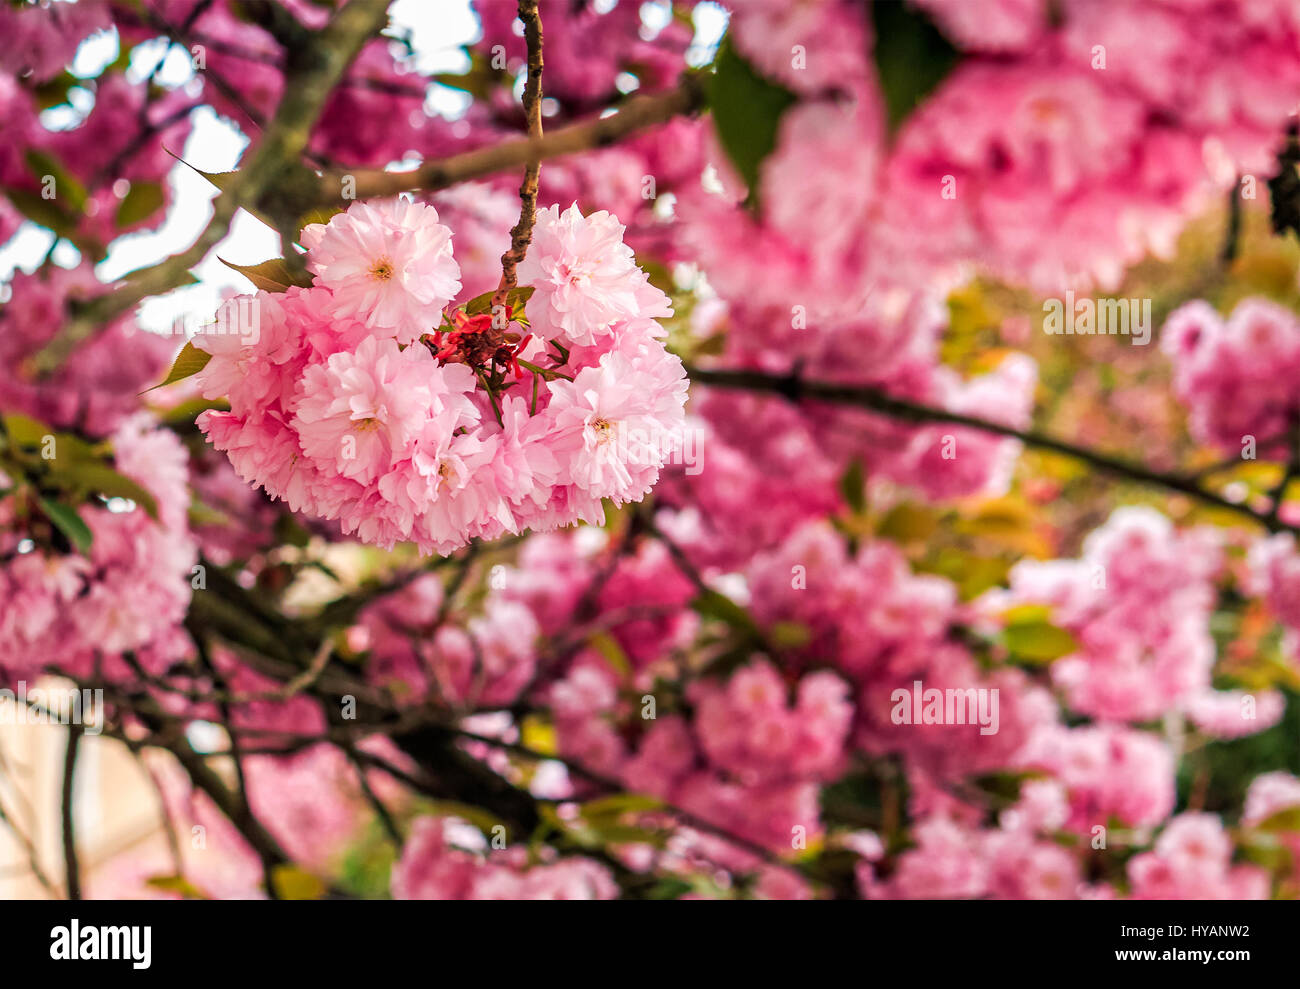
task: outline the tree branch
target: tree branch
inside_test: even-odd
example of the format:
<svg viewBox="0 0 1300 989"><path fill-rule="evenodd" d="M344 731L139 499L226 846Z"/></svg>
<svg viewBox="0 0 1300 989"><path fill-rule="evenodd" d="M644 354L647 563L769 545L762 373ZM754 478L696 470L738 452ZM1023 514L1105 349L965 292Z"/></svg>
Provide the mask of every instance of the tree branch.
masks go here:
<svg viewBox="0 0 1300 989"><path fill-rule="evenodd" d="M80 724L70 724L69 729L63 771L61 802L62 839L65 868L65 881L68 899L74 901L82 899L79 863L77 854L73 803L74 796L75 769L83 728Z"/></svg>
<svg viewBox="0 0 1300 989"><path fill-rule="evenodd" d="M47 373L63 363L80 342L145 299L185 285L190 270L226 235L239 208L254 205L287 166L298 163L327 98L365 43L385 26L387 19L387 0L350 0L313 39L285 80L284 93L274 115L250 158L226 191L214 200L213 214L205 230L188 249L160 263L132 273L121 287L80 307L58 335L33 358L36 371Z"/></svg>
<svg viewBox="0 0 1300 989"><path fill-rule="evenodd" d="M311 31L302 25L288 8L277 2L266 2L266 0L238 0L239 11L268 32L288 53L291 60L294 52L310 45Z"/></svg>
<svg viewBox="0 0 1300 989"><path fill-rule="evenodd" d="M533 157L528 161L519 193L521 208L519 219L511 231L511 246L502 256L502 275L498 289L493 298L493 307L503 304L510 290L517 286L516 269L526 255L536 217L540 159ZM543 45L542 26L537 0L518 0L518 15L523 23L527 49L527 79L522 99L530 142L539 142L543 137L541 79L543 67Z"/></svg>
<svg viewBox="0 0 1300 989"><path fill-rule="evenodd" d="M1183 494L1209 505L1249 518L1273 531L1299 531L1294 527L1203 487L1194 477L1157 471L1143 465L1089 449L1035 430L1023 430L974 416L934 407L892 396L875 387L806 380L796 374L778 375L747 369L705 369L692 367L687 369L691 382L722 388L762 392L780 396L794 403L810 400L853 406L912 423L949 423L1019 440L1028 446L1070 457L1105 473Z"/></svg>
<svg viewBox="0 0 1300 989"><path fill-rule="evenodd" d="M637 132L698 111L704 105L704 89L700 76L687 73L676 87L659 94L633 97L619 110L609 116L567 126L541 137L517 139L425 163L410 171L357 170L346 173L354 178L357 198L392 196L404 191L435 191L463 182L523 166L529 163L608 146ZM339 203L344 173L328 172L320 180L320 206Z"/></svg>

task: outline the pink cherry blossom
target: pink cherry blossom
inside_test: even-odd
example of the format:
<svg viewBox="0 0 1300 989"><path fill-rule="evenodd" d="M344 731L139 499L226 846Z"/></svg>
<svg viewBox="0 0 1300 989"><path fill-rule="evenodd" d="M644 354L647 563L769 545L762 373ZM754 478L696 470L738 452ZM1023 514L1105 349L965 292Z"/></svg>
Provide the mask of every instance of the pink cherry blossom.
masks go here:
<svg viewBox="0 0 1300 989"><path fill-rule="evenodd" d="M339 314L354 316L381 335L392 336L400 343L409 343L437 326L442 308L461 290L460 270L452 254L452 232L440 222L435 207L400 197L380 202L358 202L327 224L312 224L303 229L302 240L307 250L307 265L323 286L330 288L333 307Z"/></svg>

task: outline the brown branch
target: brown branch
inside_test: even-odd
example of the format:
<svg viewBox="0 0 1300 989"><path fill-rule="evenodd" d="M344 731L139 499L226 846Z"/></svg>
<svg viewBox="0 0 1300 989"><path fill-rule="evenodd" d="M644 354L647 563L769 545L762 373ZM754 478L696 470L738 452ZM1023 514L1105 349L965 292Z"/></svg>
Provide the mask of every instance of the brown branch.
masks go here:
<svg viewBox="0 0 1300 989"><path fill-rule="evenodd" d="M205 793L241 834L256 854L262 866L267 895L272 899L278 898L274 880L274 870L277 865L291 864L292 860L283 849L277 840L253 813L245 795L235 793L225 785L215 771L208 767L203 757L193 750L183 738L168 748L179 761L196 788Z"/></svg>
<svg viewBox="0 0 1300 989"><path fill-rule="evenodd" d="M48 373L63 363L79 343L93 335L99 328L134 308L139 302L181 286L190 278L189 271L226 235L239 208L255 205L288 166L299 162L327 98L365 43L385 26L387 19L387 0L349 0L313 38L311 45L285 80L284 93L274 115L248 161L225 192L214 200L213 215L204 231L189 249L153 266L133 272L118 289L82 305L54 339L33 358L36 371Z"/></svg>
<svg viewBox="0 0 1300 989"><path fill-rule="evenodd" d="M362 199L395 195L404 191L436 191L456 184L524 166L529 163L608 146L640 131L698 111L704 104L704 89L701 76L686 73L675 88L653 95L636 96L611 115L557 129L539 138L522 138L427 162L410 171L355 170L347 173L355 179L355 196ZM320 180L320 205L338 204L341 199L344 173L328 172Z"/></svg>
<svg viewBox="0 0 1300 989"><path fill-rule="evenodd" d="M720 838L772 866L786 870L802 878L810 878L798 863L788 861L763 844L738 834L726 827L714 823L672 802L661 800L662 811L676 818L680 825ZM623 781L589 769L582 764L561 755L538 752L521 743L510 742L458 728L448 728L458 737L490 746L533 761L553 761L565 766L571 775L611 793L636 792L629 789Z"/></svg>
<svg viewBox="0 0 1300 989"><path fill-rule="evenodd" d="M688 367L688 376L694 383L729 389L763 392L779 396L795 403L810 400L857 407L915 424L948 423L1019 440L1028 446L1070 457L1105 473L1186 495L1206 504L1250 519L1273 531L1300 531L1243 503L1234 502L1200 484L1194 477L1157 471L1140 464L1093 450L1032 429L1024 430L970 415L930 406L890 395L876 387L807 380L796 373L781 375L746 369L705 369Z"/></svg>
<svg viewBox="0 0 1300 989"><path fill-rule="evenodd" d="M309 667L300 674L292 678L278 693L278 699L287 701L308 688L319 679L324 672L332 654L333 646L332 640L328 638L323 638Z"/></svg>
<svg viewBox="0 0 1300 989"><path fill-rule="evenodd" d="M43 871L40 862L39 855L31 838L21 830L2 805L0 805L0 824L4 824L14 836L15 841L22 847L27 858L26 869L49 894L53 898L57 898L58 893L54 885ZM15 866L15 872L20 871Z"/></svg>
<svg viewBox="0 0 1300 989"><path fill-rule="evenodd" d="M535 221L541 159L534 157L527 162L524 178L519 190L521 209L519 218L511 232L511 246L502 256L502 275L498 289L493 298L493 308L503 304L509 292L517 285L516 268L526 255ZM538 9L538 0L518 0L518 15L523 24L527 49L527 77L522 102L526 117L530 142L540 141L543 135L541 78L543 67L543 42L541 18Z"/></svg>
<svg viewBox="0 0 1300 989"><path fill-rule="evenodd" d="M68 899L74 901L82 899L79 862L77 854L73 803L74 795L75 769L83 728L80 724L73 724L69 727L63 772L61 802L62 843L65 868L65 882Z"/></svg>
<svg viewBox="0 0 1300 989"><path fill-rule="evenodd" d="M265 126L265 119L249 105L240 91L221 74L211 69L206 68L202 70L204 79L211 81L214 87L256 127L261 131ZM190 50L187 36L195 18L192 13L184 25L177 27L171 23L157 11L142 5L144 23L156 30L161 31L173 44L177 45L188 54ZM165 52L155 69L160 68L167 56ZM204 4L196 5L194 13L201 13Z"/></svg>
<svg viewBox="0 0 1300 989"><path fill-rule="evenodd" d="M291 60L295 52L310 44L311 31L302 25L288 8L277 2L266 2L266 0L237 0L238 11L268 32L288 52Z"/></svg>

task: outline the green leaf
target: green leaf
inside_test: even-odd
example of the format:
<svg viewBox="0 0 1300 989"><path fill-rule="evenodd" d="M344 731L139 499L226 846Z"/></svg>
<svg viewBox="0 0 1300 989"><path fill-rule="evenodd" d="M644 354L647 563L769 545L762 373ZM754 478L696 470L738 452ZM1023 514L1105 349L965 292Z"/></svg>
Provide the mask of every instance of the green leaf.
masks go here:
<svg viewBox="0 0 1300 989"><path fill-rule="evenodd" d="M938 528L939 518L935 511L926 507L908 502L897 505L888 512L881 521L878 528L878 535L898 543L923 542L929 539Z"/></svg>
<svg viewBox="0 0 1300 989"><path fill-rule="evenodd" d="M116 215L116 225L120 228L132 226L147 219L164 205L164 193L160 183L154 182L139 181L132 183L128 192L119 205Z"/></svg>
<svg viewBox="0 0 1300 989"><path fill-rule="evenodd" d="M650 900L674 900L692 891L696 888L691 884L675 877L667 877L660 880L646 892L645 897Z"/></svg>
<svg viewBox="0 0 1300 989"><path fill-rule="evenodd" d="M21 189L7 188L4 194L16 208L29 220L54 232L59 236L71 238L76 232L76 219L63 210L57 200L43 198L40 194Z"/></svg>
<svg viewBox="0 0 1300 989"><path fill-rule="evenodd" d="M439 73L431 77L433 82L469 93L478 101L489 100L495 90L509 87L513 81L511 75L504 69L493 68L490 60L483 52L469 49L464 49L470 57L470 69L464 73Z"/></svg>
<svg viewBox="0 0 1300 989"><path fill-rule="evenodd" d="M502 820L487 810L472 805L450 800L422 801L430 808L430 812L440 816L451 816L460 818L474 826L487 837L495 836L494 828L505 827L508 835L511 831Z"/></svg>
<svg viewBox="0 0 1300 989"><path fill-rule="evenodd" d="M846 503L854 514L862 514L866 508L865 481L865 473L862 458L855 458L841 478L840 487Z"/></svg>
<svg viewBox="0 0 1300 989"><path fill-rule="evenodd" d="M344 211L337 207L313 208L302 216L298 225L300 238L303 229L309 225L318 224L327 224L332 217Z"/></svg>
<svg viewBox="0 0 1300 989"><path fill-rule="evenodd" d="M661 810L664 805L662 800L651 795L632 793L621 793L585 802L581 806L581 816L589 822L604 818L614 818L626 813L642 813Z"/></svg>
<svg viewBox="0 0 1300 989"><path fill-rule="evenodd" d="M1292 869L1292 856L1288 848L1271 836L1247 832L1238 836L1238 846L1244 860L1264 868L1280 877L1289 874Z"/></svg>
<svg viewBox="0 0 1300 989"><path fill-rule="evenodd" d="M55 431L45 423L28 416L18 413L7 413L2 416L5 432L12 443L20 447L40 447L46 435L55 435Z"/></svg>
<svg viewBox="0 0 1300 989"><path fill-rule="evenodd" d="M555 726L538 714L528 714L522 719L520 727L520 741L529 750L546 755L558 755L558 744Z"/></svg>
<svg viewBox="0 0 1300 989"><path fill-rule="evenodd" d="M1008 626L1040 623L1050 621L1051 608L1046 605L1027 603L1014 606L1001 613L1004 624Z"/></svg>
<svg viewBox="0 0 1300 989"><path fill-rule="evenodd" d="M277 542L283 545L288 545L300 548L308 546L312 533L291 513L285 512L278 516L273 527L273 531Z"/></svg>
<svg viewBox="0 0 1300 989"><path fill-rule="evenodd" d="M86 190L81 181L66 170L64 166L47 153L36 149L28 149L25 153L25 159L29 168L38 181L42 181L45 176L53 176L55 180L55 198L70 204L74 212L81 213L85 208L87 196Z"/></svg>
<svg viewBox="0 0 1300 989"><path fill-rule="evenodd" d="M290 163L279 167L276 176L276 203L289 218L300 212L307 213L316 193L316 177L307 166ZM195 167L168 149L163 148L169 155L204 178L224 194L234 186L241 173L237 171L209 173ZM245 210L275 232L281 232L276 220L255 202L242 203ZM311 198L304 200L305 186L310 188L306 194ZM311 221L304 217L298 227Z"/></svg>
<svg viewBox="0 0 1300 989"><path fill-rule="evenodd" d="M65 461L61 458L51 461L51 479L61 487L71 489L83 497L90 495L101 495L106 498L124 498L136 503L152 518L158 520L157 502L153 495L136 482L106 464L92 461L78 460Z"/></svg>
<svg viewBox="0 0 1300 989"><path fill-rule="evenodd" d="M896 131L906 117L949 74L960 59L959 53L924 14L901 2L876 2L870 4L875 40L874 56L891 132Z"/></svg>
<svg viewBox="0 0 1300 989"><path fill-rule="evenodd" d="M239 173L234 171L215 173L209 173L197 168L179 156L164 147L164 151L170 156L203 177L220 190L224 192L232 185Z"/></svg>
<svg viewBox="0 0 1300 989"><path fill-rule="evenodd" d="M202 398L193 398L158 412L159 421L166 426L171 427L192 424L198 415L205 411L211 410L218 411L230 411L229 402L223 399L210 400Z"/></svg>
<svg viewBox="0 0 1300 989"><path fill-rule="evenodd" d="M527 302L531 297L534 291L534 286L523 286L509 290L505 298L505 304L511 308L517 314L522 314ZM462 307L465 313L471 315L486 314L491 312L492 306L492 300L495 295L495 290L482 294L470 300Z"/></svg>
<svg viewBox="0 0 1300 989"><path fill-rule="evenodd" d="M703 617L717 619L736 629L756 638L761 637L759 627L748 611L726 596L710 588L696 596L691 603L694 610Z"/></svg>
<svg viewBox="0 0 1300 989"><path fill-rule="evenodd" d="M284 258L270 259L255 265L239 265L219 258L223 264L245 276L259 289L270 292L284 292L291 286L310 287L313 282L310 274L306 272L296 273L290 269Z"/></svg>
<svg viewBox="0 0 1300 989"><path fill-rule="evenodd" d="M719 140L737 172L749 189L751 202L756 201L761 165L775 147L781 117L796 101L796 96L788 89L760 75L753 66L738 54L728 39L724 39L715 58L714 71L708 82L708 101Z"/></svg>
<svg viewBox="0 0 1300 989"><path fill-rule="evenodd" d="M1271 815L1255 826L1257 830L1268 832L1291 831L1300 831L1300 805L1286 808Z"/></svg>
<svg viewBox="0 0 1300 989"><path fill-rule="evenodd" d="M45 469L56 472L71 464L82 463L102 463L108 449L106 445L97 446L71 433L59 432L43 422L21 414L11 413L2 417L6 434L13 450L21 455L34 455L38 453ZM53 445L47 450L47 438L53 438Z"/></svg>
<svg viewBox="0 0 1300 989"><path fill-rule="evenodd" d="M1046 664L1078 650L1078 643L1068 631L1045 621L1038 620L1010 625L1004 630L1002 640L1013 659L1034 664Z"/></svg>
<svg viewBox="0 0 1300 989"><path fill-rule="evenodd" d="M42 111L54 106L68 102L68 91L71 87L81 85L82 81L64 69L57 77L36 85L33 91L37 110Z"/></svg>
<svg viewBox="0 0 1300 989"><path fill-rule="evenodd" d="M977 775L971 779L971 783L981 792L1009 804L1019 799L1021 789L1025 783L1044 778L1043 772L1032 771L998 771Z"/></svg>
<svg viewBox="0 0 1300 989"><path fill-rule="evenodd" d="M88 555L93 541L91 530L81 518L74 507L43 497L38 497L38 502L42 510L49 519L67 538L72 545L83 555Z"/></svg>
<svg viewBox="0 0 1300 989"><path fill-rule="evenodd" d="M174 361L165 379L145 392L150 391L190 377L204 368L210 359L211 355L195 347L192 342L187 342Z"/></svg>
<svg viewBox="0 0 1300 989"><path fill-rule="evenodd" d="M643 844L662 849L666 844L668 836L664 831L655 831L628 825L608 824L603 823L598 827L571 830L570 834L580 843L588 847L601 847L611 844Z"/></svg>
<svg viewBox="0 0 1300 989"><path fill-rule="evenodd" d="M281 863L272 868L271 879L278 897L283 900L320 900L326 891L326 885L317 877L296 865Z"/></svg>
<svg viewBox="0 0 1300 989"><path fill-rule="evenodd" d="M616 639L607 632L601 631L593 634L588 638L588 643L597 650L615 671L622 676L626 677L631 675L632 669L630 662L625 652Z"/></svg>
<svg viewBox="0 0 1300 989"><path fill-rule="evenodd" d="M178 875L158 875L149 877L145 881L146 885L159 890L180 894L184 899L208 899L205 895L187 879Z"/></svg>
<svg viewBox="0 0 1300 989"><path fill-rule="evenodd" d="M229 526L235 524L233 519L226 513L218 509L194 499L187 511L187 519L191 527L206 526Z"/></svg>
<svg viewBox="0 0 1300 989"><path fill-rule="evenodd" d="M811 640L812 636L810 628L804 623L792 621L778 621L769 628L769 636L773 644L782 648L800 648L807 645Z"/></svg>

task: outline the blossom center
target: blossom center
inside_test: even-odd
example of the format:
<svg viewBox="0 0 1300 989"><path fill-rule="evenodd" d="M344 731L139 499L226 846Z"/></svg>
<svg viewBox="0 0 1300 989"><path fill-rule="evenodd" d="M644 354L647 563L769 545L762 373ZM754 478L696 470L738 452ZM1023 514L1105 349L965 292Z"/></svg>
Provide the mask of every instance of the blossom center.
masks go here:
<svg viewBox="0 0 1300 989"><path fill-rule="evenodd" d="M373 263L370 269L370 275L377 280L382 281L390 281L394 273L394 268L390 259L386 257L381 257Z"/></svg>
<svg viewBox="0 0 1300 989"><path fill-rule="evenodd" d="M437 468L437 474L440 480L440 486L449 487L454 486L456 479L456 473L454 467L446 461L442 461Z"/></svg>

